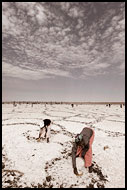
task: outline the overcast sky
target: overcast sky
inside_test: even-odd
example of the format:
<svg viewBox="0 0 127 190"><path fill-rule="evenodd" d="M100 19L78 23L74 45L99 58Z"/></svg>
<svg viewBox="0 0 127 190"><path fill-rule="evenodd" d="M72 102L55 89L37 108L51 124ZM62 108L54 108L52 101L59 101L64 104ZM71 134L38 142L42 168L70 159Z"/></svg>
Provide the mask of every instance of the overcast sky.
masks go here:
<svg viewBox="0 0 127 190"><path fill-rule="evenodd" d="M2 5L2 93L3 101L19 100L46 101L124 101L125 95L125 2L3 2Z"/></svg>

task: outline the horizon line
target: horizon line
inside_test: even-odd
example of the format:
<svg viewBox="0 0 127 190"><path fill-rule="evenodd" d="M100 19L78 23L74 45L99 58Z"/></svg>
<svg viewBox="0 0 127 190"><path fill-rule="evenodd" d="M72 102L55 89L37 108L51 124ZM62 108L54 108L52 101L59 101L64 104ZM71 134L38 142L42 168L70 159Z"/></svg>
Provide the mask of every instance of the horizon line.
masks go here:
<svg viewBox="0 0 127 190"><path fill-rule="evenodd" d="M19 103L26 104L24 103L31 104L29 103L33 104L31 103L36 104L125 104L125 101L113 101L115 102L111 101L2 101L2 104L16 103L19 104Z"/></svg>

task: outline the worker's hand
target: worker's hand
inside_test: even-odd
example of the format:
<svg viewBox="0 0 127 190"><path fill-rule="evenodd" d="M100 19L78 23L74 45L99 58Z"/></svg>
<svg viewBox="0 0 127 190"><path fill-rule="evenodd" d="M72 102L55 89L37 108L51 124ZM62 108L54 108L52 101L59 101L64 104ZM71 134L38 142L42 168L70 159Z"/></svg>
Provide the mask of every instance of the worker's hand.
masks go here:
<svg viewBox="0 0 127 190"><path fill-rule="evenodd" d="M74 168L74 174L77 176L82 176L83 175L83 171L82 173L78 173L77 168Z"/></svg>
<svg viewBox="0 0 127 190"><path fill-rule="evenodd" d="M78 175L78 173L77 168L74 168L74 174L77 175Z"/></svg>
<svg viewBox="0 0 127 190"><path fill-rule="evenodd" d="M40 138L39 139L38 137L37 142L40 142Z"/></svg>

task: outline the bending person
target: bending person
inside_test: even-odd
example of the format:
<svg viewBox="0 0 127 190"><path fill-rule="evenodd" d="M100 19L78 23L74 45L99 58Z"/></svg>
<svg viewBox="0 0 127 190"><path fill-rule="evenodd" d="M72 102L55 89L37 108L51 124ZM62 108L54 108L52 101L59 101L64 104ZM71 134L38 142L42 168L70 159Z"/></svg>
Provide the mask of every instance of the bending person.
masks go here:
<svg viewBox="0 0 127 190"><path fill-rule="evenodd" d="M89 168L89 171L91 174L92 170L92 145L94 138L94 130L90 128L86 127L81 131L81 133L76 136L75 141L72 148L72 163L74 171L74 174L78 175L78 173L76 165L76 157L82 157L84 159L85 163L85 168Z"/></svg>
<svg viewBox="0 0 127 190"><path fill-rule="evenodd" d="M43 122L44 122L44 126L43 126L40 128L38 142L42 136L42 138L46 138L48 144L50 136L50 130L51 120L47 119L44 119ZM42 125L41 123L40 126Z"/></svg>

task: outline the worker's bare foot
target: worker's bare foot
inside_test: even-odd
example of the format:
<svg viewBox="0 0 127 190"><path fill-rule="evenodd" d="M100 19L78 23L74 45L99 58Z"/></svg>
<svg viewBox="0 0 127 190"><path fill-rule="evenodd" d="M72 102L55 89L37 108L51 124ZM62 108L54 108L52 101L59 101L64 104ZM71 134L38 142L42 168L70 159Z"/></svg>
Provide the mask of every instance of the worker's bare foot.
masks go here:
<svg viewBox="0 0 127 190"><path fill-rule="evenodd" d="M93 168L93 164L88 168L90 174L91 172L92 174Z"/></svg>
<svg viewBox="0 0 127 190"><path fill-rule="evenodd" d="M92 173L92 167L90 165L89 169L89 173Z"/></svg>

